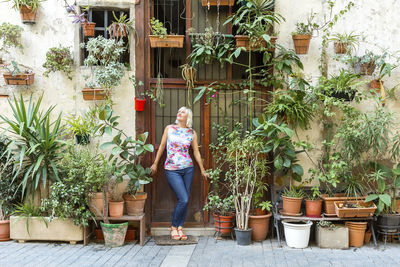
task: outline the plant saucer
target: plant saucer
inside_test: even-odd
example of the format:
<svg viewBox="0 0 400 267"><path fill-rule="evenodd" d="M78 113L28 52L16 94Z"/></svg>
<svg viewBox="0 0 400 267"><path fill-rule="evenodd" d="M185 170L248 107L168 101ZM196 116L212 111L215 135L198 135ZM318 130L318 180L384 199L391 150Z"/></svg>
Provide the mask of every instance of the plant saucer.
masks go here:
<svg viewBox="0 0 400 267"><path fill-rule="evenodd" d="M303 214L302 212L298 213L292 213L284 212L283 209L280 209L279 212L281 215L288 216L295 216L299 217L297 216L302 216Z"/></svg>

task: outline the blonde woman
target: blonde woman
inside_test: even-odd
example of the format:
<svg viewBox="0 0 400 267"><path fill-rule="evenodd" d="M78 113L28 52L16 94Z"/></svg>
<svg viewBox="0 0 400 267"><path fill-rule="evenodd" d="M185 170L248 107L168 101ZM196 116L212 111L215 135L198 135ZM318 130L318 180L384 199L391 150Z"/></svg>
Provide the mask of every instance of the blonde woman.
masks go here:
<svg viewBox="0 0 400 267"><path fill-rule="evenodd" d="M173 214L172 223L170 231L172 240L187 240L187 236L183 232L183 226L186 216L191 186L194 175L194 167L193 162L189 154L189 149L192 145L194 157L200 168L202 176L206 179L208 176L205 172L198 146L197 133L192 129L193 113L189 108L181 107L178 111L175 124L169 125L165 128L162 138L161 143L154 162L151 167L152 174L156 174L159 161L164 151L167 146L167 157L164 165L167 181L176 196L178 201L174 209Z"/></svg>

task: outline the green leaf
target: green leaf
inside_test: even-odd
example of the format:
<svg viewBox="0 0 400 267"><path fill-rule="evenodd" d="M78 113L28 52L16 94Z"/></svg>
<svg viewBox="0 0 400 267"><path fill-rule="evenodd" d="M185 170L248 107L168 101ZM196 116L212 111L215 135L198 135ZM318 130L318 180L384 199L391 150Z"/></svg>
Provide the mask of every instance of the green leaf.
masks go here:
<svg viewBox="0 0 400 267"><path fill-rule="evenodd" d="M304 172L304 171L301 165L298 164L294 164L292 167L293 173L294 173L300 176L303 176Z"/></svg>
<svg viewBox="0 0 400 267"><path fill-rule="evenodd" d="M387 194L382 194L384 195L379 195L379 199L387 206L390 206L391 204L391 197Z"/></svg>
<svg viewBox="0 0 400 267"><path fill-rule="evenodd" d="M106 149L111 146L116 145L112 142L105 142L107 143L103 143L100 147L102 149Z"/></svg>
<svg viewBox="0 0 400 267"><path fill-rule="evenodd" d="M274 162L274 166L277 170L281 170L283 167L283 160L281 156L279 155L275 158Z"/></svg>
<svg viewBox="0 0 400 267"><path fill-rule="evenodd" d="M378 199L378 195L376 194L370 194L372 195L368 195L365 200L364 202L368 202L373 201L377 199Z"/></svg>
<svg viewBox="0 0 400 267"><path fill-rule="evenodd" d="M112 135L112 127L108 126L106 127L105 128L105 133L109 135Z"/></svg>
<svg viewBox="0 0 400 267"><path fill-rule="evenodd" d="M113 156L114 154L114 156L117 155L118 155L121 150L121 148L117 146L113 148L111 152Z"/></svg>
<svg viewBox="0 0 400 267"><path fill-rule="evenodd" d="M144 149L149 152L153 152L154 150L154 148L152 144L147 144L143 146Z"/></svg>

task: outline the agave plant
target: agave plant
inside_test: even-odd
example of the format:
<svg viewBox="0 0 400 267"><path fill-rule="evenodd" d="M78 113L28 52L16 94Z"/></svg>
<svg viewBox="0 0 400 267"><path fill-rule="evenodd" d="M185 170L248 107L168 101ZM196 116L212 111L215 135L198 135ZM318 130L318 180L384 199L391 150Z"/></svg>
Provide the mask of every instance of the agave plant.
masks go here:
<svg viewBox="0 0 400 267"><path fill-rule="evenodd" d="M40 111L40 107L42 100L42 96L34 103L31 95L28 106L27 107L21 94L19 101L14 95L14 102L8 101L12 110L13 118L9 118L2 115L0 117L8 127L6 130L14 137L7 148L7 158L14 160L14 164L15 173L13 181L19 174L23 173L23 178L19 185L22 189L22 195L26 197L33 195L40 185L47 185L47 181L58 181L59 179L56 163L66 143L60 138L64 135L64 130L61 126L61 112L58 116L56 120L52 120L51 116L54 106L49 107L45 112Z"/></svg>

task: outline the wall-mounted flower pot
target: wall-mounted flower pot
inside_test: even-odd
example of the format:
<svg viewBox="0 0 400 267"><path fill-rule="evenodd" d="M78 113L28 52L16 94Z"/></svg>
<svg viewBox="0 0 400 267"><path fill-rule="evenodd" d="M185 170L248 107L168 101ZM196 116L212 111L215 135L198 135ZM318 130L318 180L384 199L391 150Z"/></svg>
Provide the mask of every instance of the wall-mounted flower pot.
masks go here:
<svg viewBox="0 0 400 267"><path fill-rule="evenodd" d="M249 227L253 229L252 234L252 240L257 241L261 241L265 240L268 234L269 230L270 217L272 216L272 213L270 213L266 215L250 215L249 218Z"/></svg>
<svg viewBox="0 0 400 267"><path fill-rule="evenodd" d="M109 210L109 216L112 217L121 217L123 216L124 206L124 201L110 201L108 202Z"/></svg>
<svg viewBox="0 0 400 267"><path fill-rule="evenodd" d="M37 11L32 9L32 7L27 7L29 6L22 5L20 8L20 12L22 23L27 24L35 24L36 16Z"/></svg>
<svg viewBox="0 0 400 267"><path fill-rule="evenodd" d="M121 30L119 25L117 25L119 24L115 25L114 37L125 37L127 36L127 32L126 32L125 28L121 28L123 29Z"/></svg>
<svg viewBox="0 0 400 267"><path fill-rule="evenodd" d="M348 91L340 91L342 92L333 91L330 96L335 97L333 98L341 99L345 101L349 102L353 101L357 92L356 90L353 90L349 88Z"/></svg>
<svg viewBox="0 0 400 267"><path fill-rule="evenodd" d="M259 50L261 46L262 47L266 48L268 45L268 44L263 38L259 38L259 40L255 41L251 46L250 43L250 37L245 35L237 35L235 36L236 42L236 47L245 47L247 51L248 50L251 48L251 50ZM277 38L278 37L272 36L270 42L275 45ZM274 49L273 47L269 49L269 51L273 51Z"/></svg>
<svg viewBox="0 0 400 267"><path fill-rule="evenodd" d="M100 223L103 233L105 241L105 245L109 247L118 247L123 245L124 243L125 238L128 226L128 222L123 223L119 224L108 224L101 222Z"/></svg>
<svg viewBox="0 0 400 267"><path fill-rule="evenodd" d="M301 215L300 212L302 200L304 198L297 198L282 196L283 204L283 208L282 212L284 215L295 216L299 216Z"/></svg>
<svg viewBox="0 0 400 267"><path fill-rule="evenodd" d="M10 220L0 220L0 241L6 241L10 240Z"/></svg>
<svg viewBox="0 0 400 267"><path fill-rule="evenodd" d="M146 99L139 99L135 97L135 110L138 111L144 111L145 107Z"/></svg>
<svg viewBox="0 0 400 267"><path fill-rule="evenodd" d="M75 136L77 144L82 145L86 145L90 143L90 136L89 134L79 135L78 134L76 135Z"/></svg>
<svg viewBox="0 0 400 267"><path fill-rule="evenodd" d="M34 73L25 74L21 73L22 74L17 74L13 76L12 73L6 73L4 74L3 75L4 79L7 85L32 85L34 82Z"/></svg>
<svg viewBox="0 0 400 267"><path fill-rule="evenodd" d="M365 196L361 197L346 197L345 194L336 194L332 197L328 197L330 196L326 194L323 194L319 196L324 200L324 215L327 216L336 216L334 201L356 200L364 200L365 198Z"/></svg>
<svg viewBox="0 0 400 267"><path fill-rule="evenodd" d="M145 212L144 211L145 202L147 198L147 193L143 192L139 192L134 196L127 194L128 193L123 194L124 202L125 200L126 206L127 214L133 216L141 215Z"/></svg>
<svg viewBox="0 0 400 267"><path fill-rule="evenodd" d="M334 202L336 215L340 218L361 217L370 217L374 215L376 209L377 209L376 205L372 202L368 202L353 200L349 201L336 201Z"/></svg>
<svg viewBox="0 0 400 267"><path fill-rule="evenodd" d="M337 54L345 54L347 51L347 45L343 44L345 43L339 42L334 42L334 47L336 55Z"/></svg>
<svg viewBox="0 0 400 267"><path fill-rule="evenodd" d="M246 230L235 228L235 233L236 237L237 245L244 246L250 245L251 243L252 230L253 229L249 228Z"/></svg>
<svg viewBox="0 0 400 267"><path fill-rule="evenodd" d="M383 87L384 82L379 80L375 80L377 79L373 80L370 83L370 88L376 90L378 93L381 88L382 85Z"/></svg>
<svg viewBox="0 0 400 267"><path fill-rule="evenodd" d="M84 88L83 90L82 88L83 99L87 101L98 100L105 100L109 94L106 90L99 88Z"/></svg>
<svg viewBox="0 0 400 267"><path fill-rule="evenodd" d="M202 0L202 6L217 6L218 4L218 0ZM220 2L220 6L234 6L235 0L219 0Z"/></svg>
<svg viewBox="0 0 400 267"><path fill-rule="evenodd" d="M291 221L285 220L281 223L284 225L284 231L286 243L289 247L296 248L305 248L308 246L310 234L310 229L312 225L311 221L307 222L297 221Z"/></svg>
<svg viewBox="0 0 400 267"><path fill-rule="evenodd" d="M151 48L183 48L184 40L184 35L168 35L164 38L162 38L158 36L153 35L149 35L150 43Z"/></svg>
<svg viewBox="0 0 400 267"><path fill-rule="evenodd" d="M322 203L322 199L311 200L307 199L305 200L306 210L306 216L309 217L314 217L318 218L321 217Z"/></svg>
<svg viewBox="0 0 400 267"><path fill-rule="evenodd" d="M309 49L310 41L312 36L310 35L292 35L292 37L294 44L295 50L297 54L307 54Z"/></svg>
<svg viewBox="0 0 400 267"><path fill-rule="evenodd" d="M345 222L345 225L348 227L349 231L349 246L356 247L362 247L364 243L366 229L367 227L367 222Z"/></svg>
<svg viewBox="0 0 400 267"><path fill-rule="evenodd" d="M368 62L370 63L365 63L361 64L361 74L364 75L372 75L376 68L376 64L374 63Z"/></svg>
<svg viewBox="0 0 400 267"><path fill-rule="evenodd" d="M82 23L82 27L84 35L84 36L89 37L94 37L95 35L95 27L96 23L92 22L85 22L87 23Z"/></svg>
<svg viewBox="0 0 400 267"><path fill-rule="evenodd" d="M231 232L234 222L234 217L235 215L233 213L227 216L223 216L216 213L213 214L214 219L214 223L215 231L220 233L221 234L228 234Z"/></svg>

